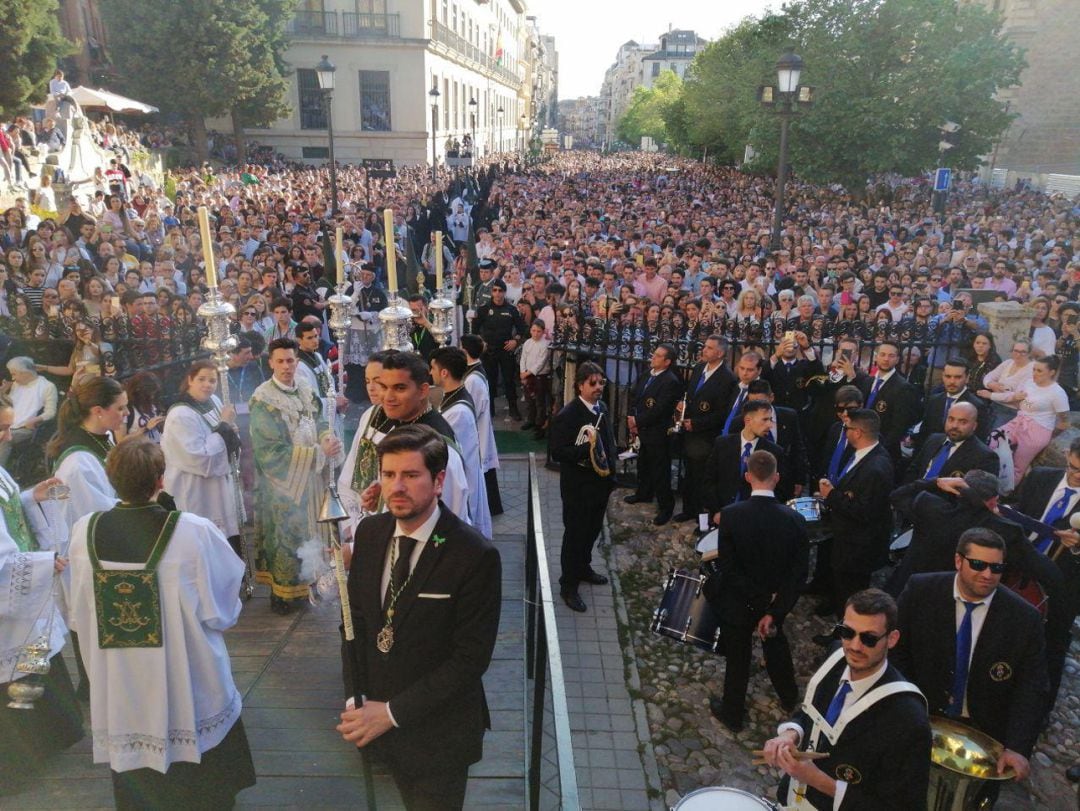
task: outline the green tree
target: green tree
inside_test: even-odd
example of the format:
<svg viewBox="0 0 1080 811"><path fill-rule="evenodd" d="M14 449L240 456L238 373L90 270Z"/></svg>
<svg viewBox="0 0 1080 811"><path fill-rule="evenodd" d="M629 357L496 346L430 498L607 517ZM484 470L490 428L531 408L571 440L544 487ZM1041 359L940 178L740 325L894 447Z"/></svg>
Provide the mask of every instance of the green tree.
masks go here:
<svg viewBox="0 0 1080 811"><path fill-rule="evenodd" d="M1000 17L977 4L942 0L805 0L785 6L782 14L743 24L712 45L696 60L686 88L689 118L697 123L689 135L728 157L738 157L749 142L758 154L752 166L772 170L777 160L779 121L756 101L756 89L760 84L775 84L774 63L789 43L805 59L801 82L815 87L815 103L793 120L789 159L801 178L815 182L840 182L854 193L861 193L868 177L880 171L914 175L933 168L939 161L940 126L949 120L961 125L945 160L956 169L975 169L1012 119L1004 104L995 97L999 89L1016 85L1025 64L1021 50L1002 36ZM709 109L714 111L712 124L701 121Z"/></svg>
<svg viewBox="0 0 1080 811"><path fill-rule="evenodd" d="M112 53L127 90L141 99L159 106L163 111L181 114L188 121L200 160L207 154L205 118L231 115L239 154L243 158L243 125L265 125L287 113L285 69L281 56L286 46L284 27L294 8L296 0L231 0L227 4L214 0L103 0L102 7L113 38L124 45Z"/></svg>
<svg viewBox="0 0 1080 811"><path fill-rule="evenodd" d="M655 80L652 88L639 87L635 89L629 108L620 119L616 128L617 136L622 140L634 146L638 145L643 136L652 137L658 144L670 141L665 118L670 107L678 102L682 89L682 80L674 71L664 70Z"/></svg>
<svg viewBox="0 0 1080 811"><path fill-rule="evenodd" d="M28 105L43 99L47 93L48 82L60 59L73 52L73 45L61 36L58 20L58 8L56 0L0 0L0 95L0 112L4 117L24 113Z"/></svg>

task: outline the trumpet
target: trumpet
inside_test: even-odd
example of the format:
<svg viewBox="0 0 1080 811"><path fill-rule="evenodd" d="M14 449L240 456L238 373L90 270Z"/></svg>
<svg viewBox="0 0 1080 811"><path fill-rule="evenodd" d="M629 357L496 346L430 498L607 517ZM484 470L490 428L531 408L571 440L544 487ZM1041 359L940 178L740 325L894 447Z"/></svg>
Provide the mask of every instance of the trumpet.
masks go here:
<svg viewBox="0 0 1080 811"><path fill-rule="evenodd" d="M676 409L673 415L673 425L668 430L668 435L674 435L682 433L682 423L685 416L685 412L687 404L687 397L685 393L681 401L680 407Z"/></svg>

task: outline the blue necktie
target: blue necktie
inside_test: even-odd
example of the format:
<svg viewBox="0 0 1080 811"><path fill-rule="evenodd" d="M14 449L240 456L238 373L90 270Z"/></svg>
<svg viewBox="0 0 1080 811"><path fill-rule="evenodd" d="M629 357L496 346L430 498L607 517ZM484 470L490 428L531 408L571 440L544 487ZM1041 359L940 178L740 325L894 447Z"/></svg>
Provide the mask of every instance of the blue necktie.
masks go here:
<svg viewBox="0 0 1080 811"><path fill-rule="evenodd" d="M955 401L953 397L947 395L945 403L944 417L947 418L949 412Z"/></svg>
<svg viewBox="0 0 1080 811"><path fill-rule="evenodd" d="M745 474L747 470L747 465L748 459L752 452L754 445L750 442L745 442L740 459L740 467L739 488L736 494L735 501L738 502L742 500L742 486L745 479Z"/></svg>
<svg viewBox="0 0 1080 811"><path fill-rule="evenodd" d="M1062 497L1052 504L1043 519L1043 523L1052 525L1059 520L1064 517L1068 505L1076 490L1069 488L1065 488ZM1040 553L1046 554L1056 537L1040 538L1037 543L1037 548Z"/></svg>
<svg viewBox="0 0 1080 811"><path fill-rule="evenodd" d="M739 412L746 396L746 389L740 388L739 393L725 422L722 433L727 434L735 417Z"/></svg>
<svg viewBox="0 0 1080 811"><path fill-rule="evenodd" d="M846 475L855 465L856 461L856 457L854 454L849 461L845 465L842 469L838 477L837 482L843 479Z"/></svg>
<svg viewBox="0 0 1080 811"><path fill-rule="evenodd" d="M866 403L865 407L869 409L873 407L883 382L881 377L876 378Z"/></svg>
<svg viewBox="0 0 1080 811"><path fill-rule="evenodd" d="M950 440L946 440L931 461L926 471L924 478L928 479L937 477L945 465L949 457L953 444Z"/></svg>
<svg viewBox="0 0 1080 811"><path fill-rule="evenodd" d="M830 460L827 477L834 486L840 478L840 466L842 458L847 448L846 430L841 425L840 439L835 448Z"/></svg>
<svg viewBox="0 0 1080 811"><path fill-rule="evenodd" d="M953 685L946 714L951 717L961 717L968 678L972 648L972 612L982 602L975 602L963 601L965 612L956 636L956 658Z"/></svg>
<svg viewBox="0 0 1080 811"><path fill-rule="evenodd" d="M852 689L851 684L847 681L843 681L827 709L825 716L825 720L829 726L833 726L839 717L843 708L846 698Z"/></svg>
<svg viewBox="0 0 1080 811"><path fill-rule="evenodd" d="M694 390L694 395L696 396L703 386L707 379L706 376L705 369L703 368L701 376Z"/></svg>

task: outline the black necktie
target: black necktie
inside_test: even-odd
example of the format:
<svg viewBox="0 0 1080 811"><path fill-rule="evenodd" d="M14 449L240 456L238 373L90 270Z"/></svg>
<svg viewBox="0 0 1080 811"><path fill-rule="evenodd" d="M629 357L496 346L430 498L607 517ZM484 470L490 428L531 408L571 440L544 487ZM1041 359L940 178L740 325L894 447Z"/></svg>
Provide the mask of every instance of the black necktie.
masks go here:
<svg viewBox="0 0 1080 811"><path fill-rule="evenodd" d="M390 579L383 602L383 609L386 610L393 594L400 591L409 576L411 556L417 542L416 539L406 536L398 536L397 541L397 556L392 566Z"/></svg>

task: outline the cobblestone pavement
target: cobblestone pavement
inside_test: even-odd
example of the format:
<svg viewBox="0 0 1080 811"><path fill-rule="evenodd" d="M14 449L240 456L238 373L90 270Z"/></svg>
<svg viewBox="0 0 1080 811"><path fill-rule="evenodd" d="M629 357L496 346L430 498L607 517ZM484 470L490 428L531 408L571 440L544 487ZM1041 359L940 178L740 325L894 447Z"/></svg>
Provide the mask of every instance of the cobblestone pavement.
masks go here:
<svg viewBox="0 0 1080 811"><path fill-rule="evenodd" d="M693 524L670 524L657 530L650 522L655 510L651 505L624 505L619 497L627 491L616 491L608 513L612 542L609 554L611 569L617 572L626 604L629 636L641 681L640 694L646 705L649 729L666 803L670 807L688 792L701 787L725 785L773 798L779 776L766 767L752 767L750 752L772 736L783 715L762 664L759 646L755 648L755 661L747 701L749 720L743 731L735 735L710 715L708 696L722 694L725 660L649 631L653 611L659 604L670 568L698 570ZM1030 782L1025 786L1010 783L995 808L1004 811L1070 811L1077 808L1075 789L1064 778L1064 770L1078 759L1076 743L1080 733L1080 647L1074 642L1067 663L1062 688L1048 728L1037 744ZM832 623L812 615L814 600L803 596L785 624L801 691L822 659L821 650L810 641L811 635L826 632Z"/></svg>

